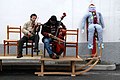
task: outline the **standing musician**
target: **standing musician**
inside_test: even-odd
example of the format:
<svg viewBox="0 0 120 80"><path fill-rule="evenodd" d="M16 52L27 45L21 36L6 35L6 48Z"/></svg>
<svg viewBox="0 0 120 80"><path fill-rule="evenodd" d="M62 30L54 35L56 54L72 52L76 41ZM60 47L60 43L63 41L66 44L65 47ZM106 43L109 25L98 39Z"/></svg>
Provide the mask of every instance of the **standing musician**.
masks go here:
<svg viewBox="0 0 120 80"><path fill-rule="evenodd" d="M54 47L51 47L50 43L53 42L54 38L53 40L52 36L57 36L58 34L58 29L61 25L64 30L66 29L66 28L64 24L60 21L57 21L57 19L55 15L54 15L52 16L51 17L45 24L43 24L42 28L41 33L44 37L43 36L42 41L44 44L45 48L47 51L50 57L50 58L55 59L59 59L60 54L55 53L52 48Z"/></svg>
<svg viewBox="0 0 120 80"><path fill-rule="evenodd" d="M34 52L38 52L41 50L38 50L39 36L38 31L39 33L40 29L41 23L38 23L36 22L37 16L36 14L31 14L30 19L30 21L26 22L23 27L22 30L22 31L24 35L18 42L18 53L17 58L19 58L23 57L22 52L23 47L24 43L28 41L28 40L32 40L34 43L35 41ZM37 33L37 34L36 35L36 33Z"/></svg>
<svg viewBox="0 0 120 80"><path fill-rule="evenodd" d="M89 7L89 11L84 17L82 21L82 34L84 31L85 25L87 18L88 20L88 49L93 49L93 40L94 32L97 31L98 35L98 46L100 49L100 43L103 49L104 48L103 39L102 33L103 31L104 26L105 28L104 24L102 14L96 11L96 8L94 4L90 4Z"/></svg>

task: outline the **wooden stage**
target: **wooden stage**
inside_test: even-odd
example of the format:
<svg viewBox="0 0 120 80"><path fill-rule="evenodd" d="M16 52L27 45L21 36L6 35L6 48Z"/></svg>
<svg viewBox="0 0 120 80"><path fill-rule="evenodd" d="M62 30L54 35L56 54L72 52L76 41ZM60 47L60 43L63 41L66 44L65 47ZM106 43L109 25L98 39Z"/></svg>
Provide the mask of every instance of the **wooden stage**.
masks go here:
<svg viewBox="0 0 120 80"><path fill-rule="evenodd" d="M53 74L64 75L68 75L75 76L86 72L93 68L97 63L99 60L99 58L95 57L97 58L87 58L90 60L92 60L86 64L84 65L86 66L79 67L81 68L76 67L77 62L81 62L80 63L85 61L86 59L82 59L81 57L77 58L74 56L70 56L62 57L62 56L58 59L54 59L47 57L42 57L42 55L36 56L35 54L32 58L31 55L24 55L24 56L20 58L16 58L18 57L12 55L12 56L9 55L3 56L1 54L0 59L0 65L1 69L0 67L1 71L2 71L2 60L11 60L16 62L17 61L21 61L19 60L25 61L32 60L30 61L35 60L39 61L38 64L40 63L41 64L40 67L41 70L37 72L34 73L37 74L39 76L44 76L46 74ZM56 72L57 71L55 67L55 72L53 69L52 72L49 72L45 71L45 67L49 68L49 66L46 66L45 62L50 62L48 61L53 62L68 62L70 64L68 68L66 68L70 70L71 71L66 71L62 72L64 71ZM89 66L91 67L83 71L79 72L76 71L79 70L80 70L92 63L93 60L97 60L96 61L92 66ZM55 65L56 67L59 66L59 64L57 65L58 64Z"/></svg>
<svg viewBox="0 0 120 80"><path fill-rule="evenodd" d="M20 58L18 58L15 56L10 56L6 55L8 56L0 56L0 69L2 72L2 60L16 60L14 61L19 60L38 60L38 62L41 58L41 56L33 56L35 57L28 56L24 56Z"/></svg>

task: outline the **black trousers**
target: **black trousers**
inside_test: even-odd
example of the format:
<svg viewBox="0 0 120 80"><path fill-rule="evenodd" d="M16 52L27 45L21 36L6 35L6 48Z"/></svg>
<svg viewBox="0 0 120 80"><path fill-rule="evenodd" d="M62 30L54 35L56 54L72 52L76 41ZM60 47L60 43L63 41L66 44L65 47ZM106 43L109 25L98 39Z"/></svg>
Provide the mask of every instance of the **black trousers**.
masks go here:
<svg viewBox="0 0 120 80"><path fill-rule="evenodd" d="M27 38L29 37L23 36L18 42L18 54L22 54L23 47L24 43L28 41L29 40L33 40L31 41L35 42L35 44L34 48L37 49L38 49L39 37L39 35L34 35L34 36Z"/></svg>

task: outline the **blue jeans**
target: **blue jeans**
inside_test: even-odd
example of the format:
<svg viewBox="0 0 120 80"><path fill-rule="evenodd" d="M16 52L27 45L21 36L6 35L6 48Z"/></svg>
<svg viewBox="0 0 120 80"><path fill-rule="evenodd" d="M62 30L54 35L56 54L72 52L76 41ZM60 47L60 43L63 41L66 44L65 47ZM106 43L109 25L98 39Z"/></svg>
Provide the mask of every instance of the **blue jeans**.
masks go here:
<svg viewBox="0 0 120 80"><path fill-rule="evenodd" d="M96 27L98 35L98 41L99 39L98 44L101 44L103 42L103 38L102 33L103 31L102 27L98 24L90 24L88 27L88 45L91 45L89 44L93 45L93 38L95 30Z"/></svg>
<svg viewBox="0 0 120 80"><path fill-rule="evenodd" d="M50 44L52 41L52 39L50 38L44 38L43 40L44 46L47 51L49 55L52 54L53 54L52 48Z"/></svg>

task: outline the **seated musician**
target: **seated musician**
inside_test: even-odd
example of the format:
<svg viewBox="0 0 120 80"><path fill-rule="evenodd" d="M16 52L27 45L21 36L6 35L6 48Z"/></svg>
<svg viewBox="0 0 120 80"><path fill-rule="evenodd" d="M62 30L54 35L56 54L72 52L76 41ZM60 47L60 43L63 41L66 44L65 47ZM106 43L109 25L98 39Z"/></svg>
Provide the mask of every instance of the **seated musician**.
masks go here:
<svg viewBox="0 0 120 80"><path fill-rule="evenodd" d="M104 24L102 16L102 14L98 12L96 12L96 8L94 4L90 4L89 7L88 11L89 9L89 11L84 17L82 21L82 34L84 32L85 24L88 18L88 49L93 49L93 38L95 30L97 31L98 37L98 46L100 49L100 45L101 45L103 49L104 47L103 40L102 31L103 33Z"/></svg>
<svg viewBox="0 0 120 80"><path fill-rule="evenodd" d="M39 36L38 34L35 34L40 31L40 29L41 23L39 23L35 22L37 17L37 15L35 14L31 14L30 19L30 21L26 22L23 27L22 30L22 31L24 35L18 42L18 53L17 58L19 58L23 57L22 52L23 47L24 43L28 41L29 40L33 40L31 41L35 42L34 51L35 52L39 51L38 52L41 50L38 50Z"/></svg>
<svg viewBox="0 0 120 80"><path fill-rule="evenodd" d="M54 59L58 59L59 57L59 55L54 52L53 51L52 47L51 47L50 43L54 41L53 40L55 39L51 38L51 34L55 36L57 36L58 32L57 29L58 31L59 26L62 26L62 28L66 29L65 25L61 22L59 21L57 21L57 19L55 15L51 16L51 18L44 24L43 24L42 28L41 33L44 37L43 36L42 41L44 44L45 48L47 51L50 57L50 58Z"/></svg>

